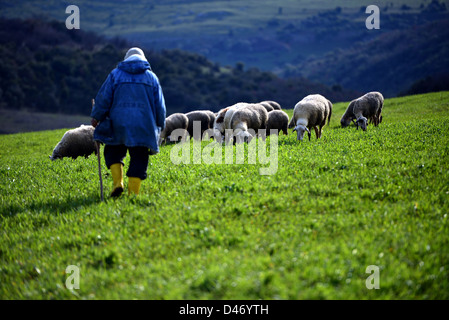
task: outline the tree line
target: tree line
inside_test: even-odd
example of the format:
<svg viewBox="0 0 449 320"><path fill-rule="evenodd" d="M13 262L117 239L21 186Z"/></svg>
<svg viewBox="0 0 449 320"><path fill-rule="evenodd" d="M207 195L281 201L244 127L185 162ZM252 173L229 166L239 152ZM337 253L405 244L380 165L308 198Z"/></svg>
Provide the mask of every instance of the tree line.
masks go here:
<svg viewBox="0 0 449 320"><path fill-rule="evenodd" d="M121 61L129 48L136 45L119 38L105 38L94 33L81 30L66 30L64 23L34 19L10 19L0 18L0 108L56 113L77 114L90 114L91 102L109 73ZM240 101L256 102L264 100L275 100L285 108L291 108L307 94L318 93L325 95L332 101L347 101L356 97L360 93L336 86L331 87L302 78L283 79L270 72L265 72L255 68L245 68L244 63L238 63L234 66L221 66L198 54L177 50L165 50L157 51L146 48L142 48L161 83L166 101L168 114L199 109L217 110Z"/></svg>

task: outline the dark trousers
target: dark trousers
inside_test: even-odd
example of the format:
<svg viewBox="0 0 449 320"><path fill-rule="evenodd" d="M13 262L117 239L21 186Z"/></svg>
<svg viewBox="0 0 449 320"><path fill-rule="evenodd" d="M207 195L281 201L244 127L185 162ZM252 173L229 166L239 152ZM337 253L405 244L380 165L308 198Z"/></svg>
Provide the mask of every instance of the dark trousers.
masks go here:
<svg viewBox="0 0 449 320"><path fill-rule="evenodd" d="M123 161L126 156L128 149L130 156L130 162L128 170L126 174L129 177L135 177L139 178L143 180L147 178L147 171L149 159L149 149L145 147L127 147L124 145L106 145L104 149L104 155L106 164L108 169L109 169L111 165L116 163L120 163L124 165Z"/></svg>

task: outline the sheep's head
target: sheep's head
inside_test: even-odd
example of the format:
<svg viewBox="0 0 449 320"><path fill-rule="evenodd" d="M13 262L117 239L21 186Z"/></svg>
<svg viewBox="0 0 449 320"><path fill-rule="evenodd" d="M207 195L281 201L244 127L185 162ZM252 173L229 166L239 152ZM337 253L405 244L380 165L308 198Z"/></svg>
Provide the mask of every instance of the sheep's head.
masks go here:
<svg viewBox="0 0 449 320"><path fill-rule="evenodd" d="M366 117L365 117L362 116L358 118L356 122L357 129L358 129L359 125L363 131L366 131L367 127L367 121L368 121Z"/></svg>
<svg viewBox="0 0 449 320"><path fill-rule="evenodd" d="M53 150L52 155L49 156L50 160L55 161L53 160L62 159L63 157L63 152L61 152L62 144L60 141Z"/></svg>
<svg viewBox="0 0 449 320"><path fill-rule="evenodd" d="M304 132L307 132L308 134L309 140L310 142L311 134L309 130L306 126L302 125L297 125L293 130L293 132L297 131L297 139L298 141L302 141L304 136Z"/></svg>
<svg viewBox="0 0 449 320"><path fill-rule="evenodd" d="M215 127L214 128L209 130L211 131L210 133L214 139L218 142L222 142L224 139L224 135L220 130Z"/></svg>
<svg viewBox="0 0 449 320"><path fill-rule="evenodd" d="M237 133L234 138L234 143L250 143L250 142L253 138L253 136L247 131L241 131Z"/></svg>
<svg viewBox="0 0 449 320"><path fill-rule="evenodd" d="M158 140L158 145L161 146L163 142L164 144L166 141L166 135L165 128L161 133Z"/></svg>
<svg viewBox="0 0 449 320"><path fill-rule="evenodd" d="M225 131L224 117L226 113L227 109L226 111L221 111L217 117L216 116L213 127L214 137L218 138L217 137L224 135Z"/></svg>
<svg viewBox="0 0 449 320"><path fill-rule="evenodd" d="M348 126L350 125L352 120L354 120L350 117L342 117L340 122L342 127L343 127L343 128Z"/></svg>

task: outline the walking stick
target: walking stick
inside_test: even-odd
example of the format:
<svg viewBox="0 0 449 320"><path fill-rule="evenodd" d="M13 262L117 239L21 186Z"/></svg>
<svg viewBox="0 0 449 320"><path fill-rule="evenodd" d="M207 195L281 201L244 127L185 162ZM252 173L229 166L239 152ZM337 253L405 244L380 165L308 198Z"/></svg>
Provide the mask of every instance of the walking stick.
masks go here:
<svg viewBox="0 0 449 320"><path fill-rule="evenodd" d="M96 150L98 162L98 168L100 184L101 197L101 201L104 201L103 190L103 184L101 170L101 162L100 147L100 143L97 141L95 141ZM92 108L94 107L95 103L95 99L92 99Z"/></svg>

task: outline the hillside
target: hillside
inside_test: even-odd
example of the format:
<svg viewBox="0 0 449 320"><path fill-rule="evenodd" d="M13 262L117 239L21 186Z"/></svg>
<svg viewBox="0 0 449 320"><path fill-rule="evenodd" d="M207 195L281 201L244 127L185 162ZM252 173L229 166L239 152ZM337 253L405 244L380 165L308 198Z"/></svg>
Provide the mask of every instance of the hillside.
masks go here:
<svg viewBox="0 0 449 320"><path fill-rule="evenodd" d="M122 197L114 201L108 198L100 203L97 157L49 161L48 156L65 131L61 130L0 136L0 290L1 300L57 299L96 300L112 299L187 300L324 300L449 300L449 225L448 221L449 203L449 92L386 99L381 124L364 132L353 127L340 128L339 120L348 103L335 103L331 125L324 127L321 140L297 142L294 134L274 136L268 138L268 146L258 142L259 151L269 153L269 163L264 163L260 153L254 165L246 157L243 164L226 164L220 153L217 161L174 165L172 158L176 145L163 146L159 155L150 157L149 178L143 182L139 198ZM80 289L66 288L69 265L80 269ZM368 266L377 266L380 286L377 290L367 288ZM102 169L106 194L110 193L111 178L103 162ZM276 164L276 171L271 175L260 175L259 169ZM180 312L175 308L167 308L162 311L170 318ZM200 147L204 157L211 142L204 141ZM273 307L269 317L280 318ZM191 142L187 149L198 148ZM237 146L231 150L237 156Z"/></svg>
<svg viewBox="0 0 449 320"><path fill-rule="evenodd" d="M232 66L241 61L247 68L255 67L261 70L274 72L283 77L302 75L323 81L330 86L348 83L357 91L374 90L373 85L367 81L363 73L373 71L383 74L389 74L389 60L401 74L400 81L386 77L374 85L389 96L396 95L415 82L432 75L433 69L441 67L448 70L444 49L447 45L428 47L433 44L430 37L414 30L436 21L449 21L449 0L375 1L380 9L381 30L369 30L365 29L366 7L373 1L293 1L289 0L271 1L247 0L243 1L227 0L212 1L194 0L172 1L101 1L94 2L82 0L77 2L81 12L82 29L96 32L109 37L120 36L136 44L156 50L169 49L178 49L203 55L212 62ZM64 5L57 1L34 0L31 7L26 0L19 0L13 2L0 4L0 15L7 18L18 17L22 18L39 16L64 22ZM409 52L419 52L419 65L415 69L416 60L414 56L396 51L390 53L388 43L392 38L398 47L409 48ZM343 65L335 67L334 73L328 79L322 74L328 72L318 65L327 65L336 59ZM446 33L447 27L431 30L436 37L447 39ZM335 70L354 70L350 81ZM383 50L372 50L373 44L378 44ZM444 58L436 66L435 57ZM362 66L352 61L363 61ZM384 48L389 53L384 55Z"/></svg>
<svg viewBox="0 0 449 320"><path fill-rule="evenodd" d="M99 35L81 30L67 30L64 24L56 21L48 22L40 20L0 19L0 52L2 56L0 63L0 108L7 109L40 112L90 115L91 102L109 73L123 58L126 51L132 44L120 38L107 39ZM240 101L255 102L266 100L275 100L285 107L292 107L304 96L312 92L319 92L333 101L343 101L357 96L358 92L339 87L334 88L300 78L282 79L272 73L238 64L234 67L224 67L210 61L203 56L178 50L155 51L144 48L153 70L159 77L166 101L168 114L176 112L186 112L197 108L216 110Z"/></svg>
<svg viewBox="0 0 449 320"><path fill-rule="evenodd" d="M434 22L414 27L412 31L397 31L384 34L368 42L358 44L347 50L337 50L327 54L324 58L305 61L296 68L290 68L290 75L301 76L330 85L338 83L345 87L356 89L363 92L374 90L381 91L385 96L390 97L407 90L418 80L440 74L442 89L449 89L449 19Z"/></svg>

